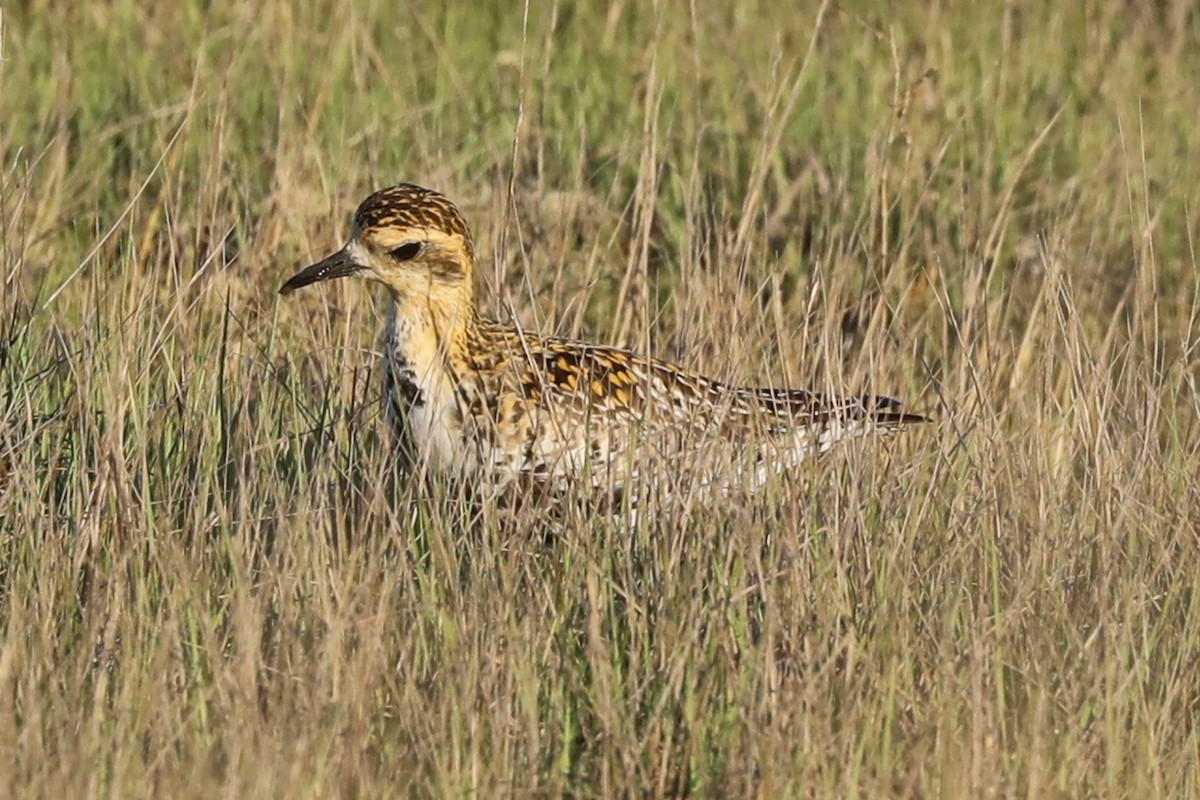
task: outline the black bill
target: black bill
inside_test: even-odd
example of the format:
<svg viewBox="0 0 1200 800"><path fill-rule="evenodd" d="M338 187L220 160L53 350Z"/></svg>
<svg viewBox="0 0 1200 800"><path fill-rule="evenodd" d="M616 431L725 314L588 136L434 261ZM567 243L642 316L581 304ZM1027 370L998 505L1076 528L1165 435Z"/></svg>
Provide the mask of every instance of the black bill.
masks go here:
<svg viewBox="0 0 1200 800"><path fill-rule="evenodd" d="M313 283L349 276L364 269L351 259L344 248L320 261L305 268L294 275L283 284L279 290L281 295L286 295L298 289Z"/></svg>

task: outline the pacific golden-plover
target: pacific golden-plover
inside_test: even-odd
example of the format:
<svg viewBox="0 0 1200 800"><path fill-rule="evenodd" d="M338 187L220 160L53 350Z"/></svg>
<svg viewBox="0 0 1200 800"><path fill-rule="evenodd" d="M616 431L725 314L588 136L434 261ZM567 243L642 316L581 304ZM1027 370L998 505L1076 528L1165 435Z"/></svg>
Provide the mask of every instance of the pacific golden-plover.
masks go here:
<svg viewBox="0 0 1200 800"><path fill-rule="evenodd" d="M522 331L516 325L480 318L473 291L474 250L467 224L458 209L443 194L411 184L400 184L372 193L356 210L348 243L335 253L293 275L279 290L284 295L316 282L358 274L383 284L391 295L385 335L385 400L395 432L411 441L417 459L428 467L498 491L522 492L536 489L558 493L571 486L624 493L634 484L688 476L700 486L728 488L738 481L754 489L771 475L849 438L893 431L926 418L899 410L898 401L871 395L829 396L796 389L754 388L727 385L663 361L616 348Z"/></svg>

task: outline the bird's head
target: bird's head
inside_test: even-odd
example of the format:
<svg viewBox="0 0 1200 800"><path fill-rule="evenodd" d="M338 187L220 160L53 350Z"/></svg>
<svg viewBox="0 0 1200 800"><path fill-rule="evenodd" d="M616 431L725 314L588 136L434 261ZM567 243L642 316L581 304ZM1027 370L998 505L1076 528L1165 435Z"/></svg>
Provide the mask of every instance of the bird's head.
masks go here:
<svg viewBox="0 0 1200 800"><path fill-rule="evenodd" d="M374 192L362 202L354 214L350 239L343 248L293 275L279 290L285 295L312 283L353 275L357 275L385 284L397 301L426 300L437 302L471 303L473 256L473 247L466 223L458 209L443 194L411 184L400 184Z"/></svg>

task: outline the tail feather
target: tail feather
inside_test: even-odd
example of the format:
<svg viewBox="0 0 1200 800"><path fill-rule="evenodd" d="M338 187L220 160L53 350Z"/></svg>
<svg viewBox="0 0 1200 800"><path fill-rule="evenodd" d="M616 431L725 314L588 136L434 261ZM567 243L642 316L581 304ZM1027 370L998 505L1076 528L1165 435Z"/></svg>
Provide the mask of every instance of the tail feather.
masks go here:
<svg viewBox="0 0 1200 800"><path fill-rule="evenodd" d="M923 415L900 410L902 403L895 399L883 396L863 395L858 398L861 405L864 418L878 425L890 428L911 424L930 422L929 418Z"/></svg>
<svg viewBox="0 0 1200 800"><path fill-rule="evenodd" d="M893 398L871 395L835 397L815 397L809 426L798 432L798 451L824 453L843 441L873 435L887 435L899 432L905 425L929 422L929 418L923 415L900 410L902 404Z"/></svg>

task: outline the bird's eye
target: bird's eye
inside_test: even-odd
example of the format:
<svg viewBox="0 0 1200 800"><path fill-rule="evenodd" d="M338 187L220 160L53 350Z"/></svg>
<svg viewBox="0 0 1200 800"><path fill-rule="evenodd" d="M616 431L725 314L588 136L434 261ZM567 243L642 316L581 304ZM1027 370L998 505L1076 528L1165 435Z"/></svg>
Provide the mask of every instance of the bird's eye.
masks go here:
<svg viewBox="0 0 1200 800"><path fill-rule="evenodd" d="M422 242L406 242L391 250L389 254L394 258L401 261L405 261L413 259L419 254L423 247Z"/></svg>

